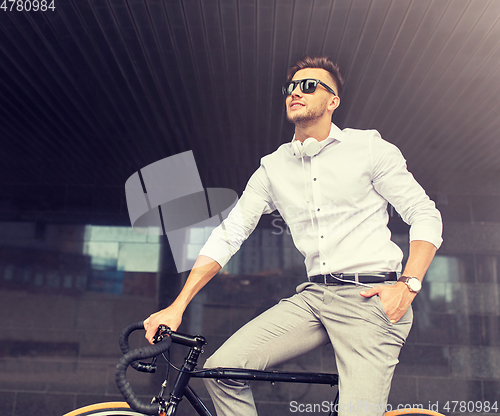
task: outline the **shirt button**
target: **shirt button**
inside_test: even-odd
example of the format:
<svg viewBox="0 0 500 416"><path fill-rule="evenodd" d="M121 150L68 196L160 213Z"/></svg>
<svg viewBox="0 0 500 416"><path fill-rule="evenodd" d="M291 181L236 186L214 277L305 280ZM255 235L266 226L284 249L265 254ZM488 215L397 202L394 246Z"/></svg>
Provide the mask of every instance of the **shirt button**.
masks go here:
<svg viewBox="0 0 500 416"><path fill-rule="evenodd" d="M323 265L326 265L325 261L324 263L323 261Z"/></svg>
<svg viewBox="0 0 500 416"><path fill-rule="evenodd" d="M323 234L321 237L322 238L324 238Z"/></svg>
<svg viewBox="0 0 500 416"><path fill-rule="evenodd" d="M314 181L318 180L316 179L318 178L313 178Z"/></svg>
<svg viewBox="0 0 500 416"><path fill-rule="evenodd" d="M320 208L318 208L317 210L319 213L320 209Z"/></svg>

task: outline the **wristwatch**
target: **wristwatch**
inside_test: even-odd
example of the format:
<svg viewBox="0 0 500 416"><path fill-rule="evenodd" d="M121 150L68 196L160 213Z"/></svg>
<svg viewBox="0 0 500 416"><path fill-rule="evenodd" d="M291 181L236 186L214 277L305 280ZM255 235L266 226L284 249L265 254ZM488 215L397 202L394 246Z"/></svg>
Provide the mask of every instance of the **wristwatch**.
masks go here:
<svg viewBox="0 0 500 416"><path fill-rule="evenodd" d="M421 282L418 278L409 276L402 276L397 280L406 284L411 292L415 293L419 293L422 287L422 283Z"/></svg>

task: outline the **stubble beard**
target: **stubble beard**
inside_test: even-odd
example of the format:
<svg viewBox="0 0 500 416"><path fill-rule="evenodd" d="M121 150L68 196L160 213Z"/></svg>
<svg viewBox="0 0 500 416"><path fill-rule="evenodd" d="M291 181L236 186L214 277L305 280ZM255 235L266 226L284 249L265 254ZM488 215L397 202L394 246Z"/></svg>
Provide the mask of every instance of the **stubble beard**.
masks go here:
<svg viewBox="0 0 500 416"><path fill-rule="evenodd" d="M320 105L314 108L309 109L301 114L291 114L287 110L287 117L288 121L299 127L307 127L313 125L322 117L325 112L327 107L326 103L322 104L324 105Z"/></svg>

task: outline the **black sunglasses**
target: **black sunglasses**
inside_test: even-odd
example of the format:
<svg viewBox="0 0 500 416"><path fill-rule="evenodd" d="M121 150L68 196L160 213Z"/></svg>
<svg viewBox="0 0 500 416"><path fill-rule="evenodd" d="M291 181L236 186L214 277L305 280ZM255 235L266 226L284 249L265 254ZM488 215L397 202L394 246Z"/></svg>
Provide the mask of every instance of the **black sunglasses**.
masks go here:
<svg viewBox="0 0 500 416"><path fill-rule="evenodd" d="M303 93L308 94L314 93L316 89L318 84L320 84L328 91L336 96L337 95L334 90L327 85L321 81L317 79L303 79L297 80L287 82L283 85L282 90L283 95L288 96L292 94L298 83L300 86L300 88Z"/></svg>

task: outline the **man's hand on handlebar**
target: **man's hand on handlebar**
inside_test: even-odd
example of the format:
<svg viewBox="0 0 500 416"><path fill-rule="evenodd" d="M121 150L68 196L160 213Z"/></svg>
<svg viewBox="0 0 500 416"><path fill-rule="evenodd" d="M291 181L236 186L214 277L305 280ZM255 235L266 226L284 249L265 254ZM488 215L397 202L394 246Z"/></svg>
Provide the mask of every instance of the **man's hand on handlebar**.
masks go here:
<svg viewBox="0 0 500 416"><path fill-rule="evenodd" d="M146 331L145 337L149 343L153 344L154 337L157 332L160 325L164 325L169 327L172 331L176 331L180 325L182 321L182 314L178 312L171 306L153 314L148 317L144 322L144 327Z"/></svg>

